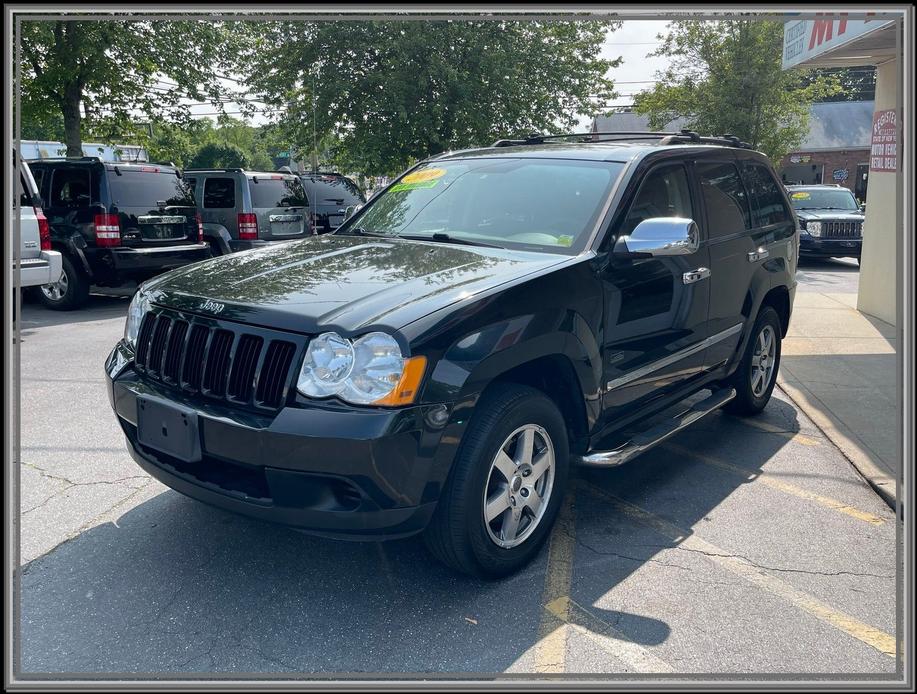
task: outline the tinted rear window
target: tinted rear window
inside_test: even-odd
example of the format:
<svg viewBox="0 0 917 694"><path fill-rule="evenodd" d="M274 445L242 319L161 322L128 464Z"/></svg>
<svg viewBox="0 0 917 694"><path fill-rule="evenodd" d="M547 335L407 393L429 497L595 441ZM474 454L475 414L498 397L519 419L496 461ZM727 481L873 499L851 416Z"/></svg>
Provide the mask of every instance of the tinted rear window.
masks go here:
<svg viewBox="0 0 917 694"><path fill-rule="evenodd" d="M268 208L306 206L305 195L301 183L297 178L279 178L256 176L249 180L249 187L253 208Z"/></svg>
<svg viewBox="0 0 917 694"><path fill-rule="evenodd" d="M750 219L745 189L734 163L697 163L697 170L705 203L709 227L708 234L713 238L730 234L750 227Z"/></svg>
<svg viewBox="0 0 917 694"><path fill-rule="evenodd" d="M180 178L172 171L146 171L121 169L121 176L113 171L108 172L108 178L114 205L125 207L194 206L193 189L188 183Z"/></svg>
<svg viewBox="0 0 917 694"><path fill-rule="evenodd" d="M327 204L341 204L348 205L365 201L359 189L350 179L340 176L322 176L317 178L306 177L302 179L308 197L318 205Z"/></svg>

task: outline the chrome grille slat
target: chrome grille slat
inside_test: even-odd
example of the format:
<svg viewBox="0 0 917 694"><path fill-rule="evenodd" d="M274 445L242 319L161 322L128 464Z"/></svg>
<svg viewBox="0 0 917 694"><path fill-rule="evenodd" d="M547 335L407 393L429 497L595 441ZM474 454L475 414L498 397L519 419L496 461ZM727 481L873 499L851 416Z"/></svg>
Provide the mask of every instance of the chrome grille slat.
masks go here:
<svg viewBox="0 0 917 694"><path fill-rule="evenodd" d="M822 229L821 236L824 238L839 239L853 239L862 237L862 221L838 221L828 221L822 222Z"/></svg>

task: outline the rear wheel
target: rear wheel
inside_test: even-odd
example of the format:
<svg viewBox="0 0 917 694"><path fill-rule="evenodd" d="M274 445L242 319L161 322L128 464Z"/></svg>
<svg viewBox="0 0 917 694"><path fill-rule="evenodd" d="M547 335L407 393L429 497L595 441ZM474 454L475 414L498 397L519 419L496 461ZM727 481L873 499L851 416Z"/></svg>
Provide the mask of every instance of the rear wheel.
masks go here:
<svg viewBox="0 0 917 694"><path fill-rule="evenodd" d="M563 417L554 403L541 392L530 387L512 384L499 384L483 395L453 465L453 470L424 538L429 549L438 559L455 570L483 578L501 577L519 570L535 556L546 539L557 514L565 490L569 463L568 437Z"/></svg>
<svg viewBox="0 0 917 694"><path fill-rule="evenodd" d="M729 385L735 389L737 395L726 407L727 411L742 415L753 415L761 412L768 403L775 385L780 362L782 331L779 315L773 307L765 306L758 315L741 362L730 380Z"/></svg>
<svg viewBox="0 0 917 694"><path fill-rule="evenodd" d="M88 298L90 286L90 278L73 263L69 256L63 254L61 276L56 282L39 286L37 294L39 301L47 307L53 310L74 310L84 305Z"/></svg>

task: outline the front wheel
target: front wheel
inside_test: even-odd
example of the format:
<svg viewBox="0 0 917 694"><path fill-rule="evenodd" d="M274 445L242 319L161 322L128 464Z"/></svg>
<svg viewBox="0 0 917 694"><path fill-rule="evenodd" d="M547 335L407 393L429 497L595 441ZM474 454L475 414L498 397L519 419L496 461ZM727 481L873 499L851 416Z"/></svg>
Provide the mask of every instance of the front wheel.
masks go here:
<svg viewBox="0 0 917 694"><path fill-rule="evenodd" d="M766 306L760 312L756 320L742 359L728 385L736 389L736 396L726 407L727 411L742 415L754 415L762 411L768 403L775 385L780 362L782 331L779 315L772 307Z"/></svg>
<svg viewBox="0 0 917 694"><path fill-rule="evenodd" d="M556 405L541 392L530 387L512 384L498 384L482 395L454 463L451 476L443 491L434 516L424 535L427 546L435 557L455 570L481 578L496 578L518 571L535 556L548 536L557 514L565 491L569 464L569 447L565 422Z"/></svg>

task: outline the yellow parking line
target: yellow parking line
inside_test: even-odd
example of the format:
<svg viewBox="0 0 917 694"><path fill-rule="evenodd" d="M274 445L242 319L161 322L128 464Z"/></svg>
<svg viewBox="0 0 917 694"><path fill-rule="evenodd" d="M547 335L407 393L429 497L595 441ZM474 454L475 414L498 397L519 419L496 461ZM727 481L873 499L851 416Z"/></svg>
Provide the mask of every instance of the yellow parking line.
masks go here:
<svg viewBox="0 0 917 694"><path fill-rule="evenodd" d="M774 475L763 471L751 471L716 458L673 444L668 443L664 446L672 451L695 459L703 463L723 470L741 475L750 481L756 481L786 493L818 504L865 522L875 525L883 525L885 519L861 510L835 499L805 490L795 485L785 482Z"/></svg>
<svg viewBox="0 0 917 694"><path fill-rule="evenodd" d="M568 599L571 590L575 537L574 501L575 491L571 487L564 499L549 541L547 567L541 605L553 604L557 599ZM569 614L562 609L557 613L546 610L542 612L538 633L538 640L534 656L534 672L539 673L564 673L565 667Z"/></svg>
<svg viewBox="0 0 917 694"><path fill-rule="evenodd" d="M589 638L626 665L629 671L641 673L670 673L675 671L671 666L631 640L621 632L568 597L560 597L544 606L546 610L578 632Z"/></svg>
<svg viewBox="0 0 917 694"><path fill-rule="evenodd" d="M613 505L615 509L678 544L680 548L698 552L706 558L753 584L766 590L814 616L818 619L870 646L889 657L896 657L896 641L894 637L820 601L756 566L746 559L732 555L713 545L672 524L668 521L648 511L623 500L594 485L585 485L587 490Z"/></svg>
<svg viewBox="0 0 917 694"><path fill-rule="evenodd" d="M806 446L817 446L821 443L819 440L797 432L791 432L772 424L748 418L741 418L740 422L745 425L758 429L765 432L780 435L790 439L797 443Z"/></svg>

